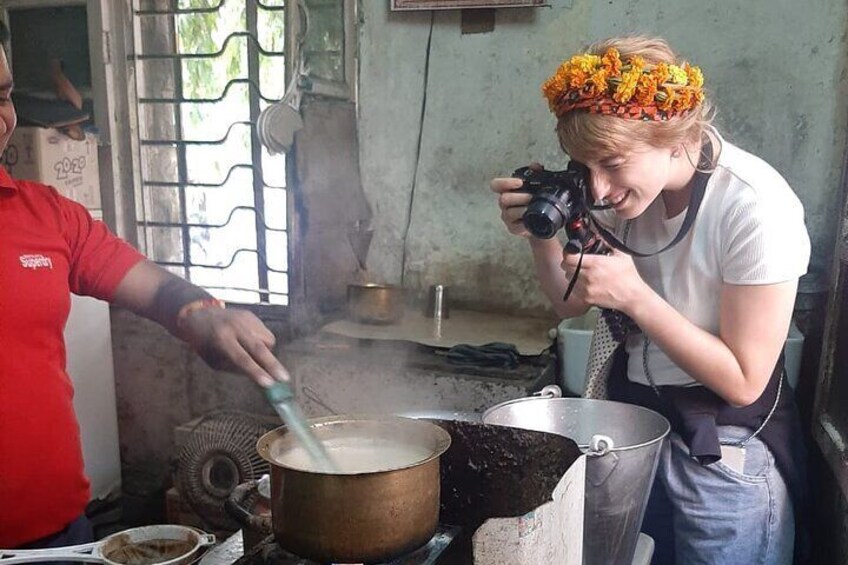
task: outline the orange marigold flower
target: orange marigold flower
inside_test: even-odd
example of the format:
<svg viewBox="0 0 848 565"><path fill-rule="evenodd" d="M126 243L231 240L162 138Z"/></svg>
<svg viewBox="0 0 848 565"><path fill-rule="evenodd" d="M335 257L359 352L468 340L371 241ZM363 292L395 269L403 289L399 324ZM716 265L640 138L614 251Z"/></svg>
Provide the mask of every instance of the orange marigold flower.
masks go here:
<svg viewBox="0 0 848 565"><path fill-rule="evenodd" d="M601 67L593 73L587 82L587 88L591 86L591 96L599 96L607 92L608 88L607 80L609 76L608 72L605 68Z"/></svg>
<svg viewBox="0 0 848 565"><path fill-rule="evenodd" d="M557 74L551 77L543 84L542 89L547 97L557 94L565 88L567 84L567 82L562 74L557 73Z"/></svg>
<svg viewBox="0 0 848 565"><path fill-rule="evenodd" d="M581 69L576 68L571 70L568 80L568 87L572 89L582 89L589 77L589 74L585 72Z"/></svg>
<svg viewBox="0 0 848 565"><path fill-rule="evenodd" d="M638 81L635 93L635 99L638 104L642 106L648 106L654 104L656 95L658 90L656 77L649 74L643 74Z"/></svg>
<svg viewBox="0 0 848 565"><path fill-rule="evenodd" d="M690 110L703 102L705 96L702 90L703 76L699 68L685 63L678 65L662 62L650 65L639 55L622 60L620 52L614 48L609 48L602 56L586 53L573 56L561 64L553 75L542 84L542 91L551 110L557 115L577 109L593 109L593 105L611 97L619 106L614 113L628 118L636 106L641 107L640 115L645 119L660 119Z"/></svg>
<svg viewBox="0 0 848 565"><path fill-rule="evenodd" d="M619 51L615 48L611 47L606 52L602 58L601 63L602 67L611 75L617 75L621 72L622 64Z"/></svg>
<svg viewBox="0 0 848 565"><path fill-rule="evenodd" d="M674 90L667 87L663 87L662 91L667 97L663 100L659 100L657 104L658 108L664 111L668 111L672 110L674 106L675 100L677 96Z"/></svg>
<svg viewBox="0 0 848 565"><path fill-rule="evenodd" d="M667 63L661 62L656 65L652 71L652 75L656 78L656 84L660 85L668 81L670 74L669 68Z"/></svg>
<svg viewBox="0 0 848 565"><path fill-rule="evenodd" d="M560 95L565 92L567 84L564 75L558 72L542 84L542 93L548 101L551 110L553 110Z"/></svg>
<svg viewBox="0 0 848 565"><path fill-rule="evenodd" d="M631 58L628 63L632 68L637 68L641 71L645 69L646 64L644 58L640 56L636 55Z"/></svg>
<svg viewBox="0 0 848 565"><path fill-rule="evenodd" d="M567 61L559 66L554 74L550 76L546 83L560 82L565 84L570 71Z"/></svg>
<svg viewBox="0 0 848 565"><path fill-rule="evenodd" d="M687 88L678 90L672 104L673 109L679 111L687 110L693 108L694 93L692 90Z"/></svg>

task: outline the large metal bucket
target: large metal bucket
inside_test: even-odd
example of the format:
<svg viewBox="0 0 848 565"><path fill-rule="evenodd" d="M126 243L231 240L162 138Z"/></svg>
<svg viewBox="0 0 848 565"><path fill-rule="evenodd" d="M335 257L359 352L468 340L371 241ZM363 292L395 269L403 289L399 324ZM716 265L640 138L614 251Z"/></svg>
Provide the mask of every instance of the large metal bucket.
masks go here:
<svg viewBox="0 0 848 565"><path fill-rule="evenodd" d="M587 455L584 536L584 563L590 565L631 564L633 559L645 510L656 470L662 441L670 431L669 422L662 416L645 408L618 402L577 398L561 398L558 386L547 387L537 396L508 401L490 408L483 415L483 423L502 425L558 434L572 439Z"/></svg>

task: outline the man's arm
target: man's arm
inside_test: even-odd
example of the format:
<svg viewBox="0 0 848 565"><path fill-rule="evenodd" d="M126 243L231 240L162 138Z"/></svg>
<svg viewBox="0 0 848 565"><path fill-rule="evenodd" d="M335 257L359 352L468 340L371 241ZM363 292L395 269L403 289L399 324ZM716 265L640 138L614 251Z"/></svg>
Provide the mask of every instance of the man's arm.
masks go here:
<svg viewBox="0 0 848 565"><path fill-rule="evenodd" d="M230 310L215 306L209 293L147 260L143 260L130 269L119 284L113 296L112 302L160 324L174 335L191 344L201 357L213 368L243 373L249 376L261 386L269 386L276 380L289 380L288 372L270 351L275 342L274 336L255 315L245 310ZM184 307L203 300L210 300L197 308Z"/></svg>

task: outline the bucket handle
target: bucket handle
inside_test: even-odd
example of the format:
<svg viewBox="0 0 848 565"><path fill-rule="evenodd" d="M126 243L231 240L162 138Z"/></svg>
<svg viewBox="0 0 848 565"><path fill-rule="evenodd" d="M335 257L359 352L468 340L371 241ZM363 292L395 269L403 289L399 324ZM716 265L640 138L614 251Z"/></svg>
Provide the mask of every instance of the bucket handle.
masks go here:
<svg viewBox="0 0 848 565"><path fill-rule="evenodd" d="M535 397L546 398L562 398L562 391L560 387L556 385L547 385L539 391L535 392L531 396Z"/></svg>
<svg viewBox="0 0 848 565"><path fill-rule="evenodd" d="M610 437L602 434L596 434L591 438L586 455L591 458L592 464L587 464L586 471L586 482L596 488L601 487L609 478L615 470L619 462L619 457L614 451L614 442Z"/></svg>
<svg viewBox="0 0 848 565"><path fill-rule="evenodd" d="M591 456L600 457L605 455L614 449L615 445L611 437L601 434L592 435L589 445L589 450L588 455Z"/></svg>

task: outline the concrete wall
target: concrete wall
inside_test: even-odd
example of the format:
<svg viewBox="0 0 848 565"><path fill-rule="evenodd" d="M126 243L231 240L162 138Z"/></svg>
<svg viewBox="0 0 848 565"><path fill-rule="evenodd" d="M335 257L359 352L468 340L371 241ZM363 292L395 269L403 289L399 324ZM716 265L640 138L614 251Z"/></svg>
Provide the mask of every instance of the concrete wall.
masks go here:
<svg viewBox="0 0 848 565"><path fill-rule="evenodd" d="M386 279L420 287L438 280L453 285L453 297L482 306L537 310L545 304L535 285L527 244L504 233L488 181L534 159L554 167L565 163L553 133L554 122L538 89L562 60L588 42L615 35L632 33L661 34L681 53L702 68L718 110L718 125L729 139L769 161L786 176L803 201L815 251L803 290L816 291L826 288L838 213L835 203L846 134L846 38L847 4L833 0L804 2L761 0L746 2L553 0L548 8L497 10L494 32L463 36L459 11L407 13L389 12L388 2L361 2L359 130L362 180L375 214L375 234L369 261L370 269Z"/></svg>

